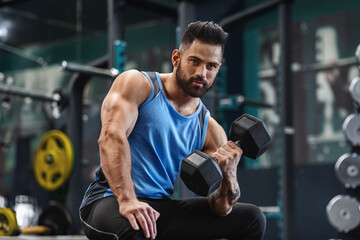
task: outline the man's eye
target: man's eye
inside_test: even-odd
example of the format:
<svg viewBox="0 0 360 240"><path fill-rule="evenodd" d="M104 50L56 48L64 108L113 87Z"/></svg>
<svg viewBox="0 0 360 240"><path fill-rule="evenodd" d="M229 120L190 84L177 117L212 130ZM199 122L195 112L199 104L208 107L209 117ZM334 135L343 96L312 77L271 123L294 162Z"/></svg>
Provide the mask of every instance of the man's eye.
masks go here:
<svg viewBox="0 0 360 240"><path fill-rule="evenodd" d="M210 64L209 67L211 69L215 69L216 67L216 65L212 64Z"/></svg>

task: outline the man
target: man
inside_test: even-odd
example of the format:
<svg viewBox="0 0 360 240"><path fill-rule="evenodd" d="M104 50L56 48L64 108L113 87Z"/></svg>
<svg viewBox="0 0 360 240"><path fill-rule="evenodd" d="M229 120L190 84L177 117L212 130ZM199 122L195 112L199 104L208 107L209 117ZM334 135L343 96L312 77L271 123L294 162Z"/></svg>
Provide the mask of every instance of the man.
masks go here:
<svg viewBox="0 0 360 240"><path fill-rule="evenodd" d="M227 35L222 28L211 22L196 22L189 25L181 41L179 49L172 52L173 72L165 74L151 73L143 73L133 70L127 71L117 77L103 102L101 114L102 127L99 142L101 163L96 172L96 179L89 187L80 208L80 216L84 232L89 239L213 239L217 238L240 239L262 239L265 227L265 219L259 208L249 204L236 203L241 194L237 180L237 166L243 151L234 142L228 141L225 132L217 122L213 119L199 98L212 87L220 67ZM170 198L174 190L173 186L180 170L181 160L195 149L201 150L212 156L219 164L223 174L223 179L219 188L208 197L176 200Z"/></svg>

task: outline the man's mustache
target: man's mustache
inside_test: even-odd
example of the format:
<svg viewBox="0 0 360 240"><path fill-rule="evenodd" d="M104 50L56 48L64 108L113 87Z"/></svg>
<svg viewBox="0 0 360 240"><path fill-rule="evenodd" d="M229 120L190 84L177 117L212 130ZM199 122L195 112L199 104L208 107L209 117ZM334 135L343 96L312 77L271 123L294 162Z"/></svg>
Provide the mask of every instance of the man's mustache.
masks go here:
<svg viewBox="0 0 360 240"><path fill-rule="evenodd" d="M191 77L193 78L190 78L190 82L194 82L194 81L202 83L204 86L207 86L208 84L204 79L200 77L195 78Z"/></svg>

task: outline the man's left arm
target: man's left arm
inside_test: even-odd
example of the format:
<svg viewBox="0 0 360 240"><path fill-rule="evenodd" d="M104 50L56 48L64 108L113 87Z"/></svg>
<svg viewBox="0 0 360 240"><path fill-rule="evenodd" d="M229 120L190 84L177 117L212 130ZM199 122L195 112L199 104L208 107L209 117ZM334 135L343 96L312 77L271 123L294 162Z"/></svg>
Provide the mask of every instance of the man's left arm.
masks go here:
<svg viewBox="0 0 360 240"><path fill-rule="evenodd" d="M212 193L207 198L210 206L213 212L218 216L224 216L230 213L233 205L240 197L240 190L237 178L237 167L242 154L242 149L232 141L227 141L227 137L222 127L212 118L210 118L206 137L203 150L206 153L216 160L220 167L223 175L223 178L219 188Z"/></svg>

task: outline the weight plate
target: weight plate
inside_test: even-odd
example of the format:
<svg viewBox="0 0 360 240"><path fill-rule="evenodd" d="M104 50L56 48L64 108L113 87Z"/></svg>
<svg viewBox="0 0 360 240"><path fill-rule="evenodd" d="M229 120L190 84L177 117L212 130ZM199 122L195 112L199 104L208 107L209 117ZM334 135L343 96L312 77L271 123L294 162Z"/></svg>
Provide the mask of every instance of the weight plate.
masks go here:
<svg viewBox="0 0 360 240"><path fill-rule="evenodd" d="M343 124L343 128L344 134L345 136L352 146L360 146L360 116L355 114L350 114L345 120Z"/></svg>
<svg viewBox="0 0 360 240"><path fill-rule="evenodd" d="M335 172L339 180L344 184L346 188L355 188L360 185L360 157L358 154L354 153L351 154L347 153L348 154L343 154L337 161L335 165Z"/></svg>
<svg viewBox="0 0 360 240"><path fill-rule="evenodd" d="M359 202L355 198L345 195L337 195L331 200L327 206L327 216L330 223L340 232L347 232L351 230L356 228L360 223L360 211Z"/></svg>
<svg viewBox="0 0 360 240"><path fill-rule="evenodd" d="M50 201L48 205L43 210L39 217L38 221L38 225L42 226L46 226L50 228L51 232L47 234L52 235L71 235L75 234L74 221L74 220L70 212L66 206L58 202L54 201Z"/></svg>
<svg viewBox="0 0 360 240"><path fill-rule="evenodd" d="M360 64L360 43L357 47L356 52L355 50L355 54L357 61L357 63Z"/></svg>
<svg viewBox="0 0 360 240"><path fill-rule="evenodd" d="M0 236L10 236L17 235L19 232L19 230L15 214L13 210L8 208L0 208Z"/></svg>
<svg viewBox="0 0 360 240"><path fill-rule="evenodd" d="M355 102L360 103L360 77L358 76L356 76L351 82L350 86L349 87L349 91L351 95Z"/></svg>
<svg viewBox="0 0 360 240"><path fill-rule="evenodd" d="M49 191L53 191L59 188L63 184L64 184L69 177L72 171L74 163L74 152L72 144L69 138L62 132L58 130L52 130L44 135L41 140L36 153L34 164L34 171L35 177L39 185L45 189Z"/></svg>

